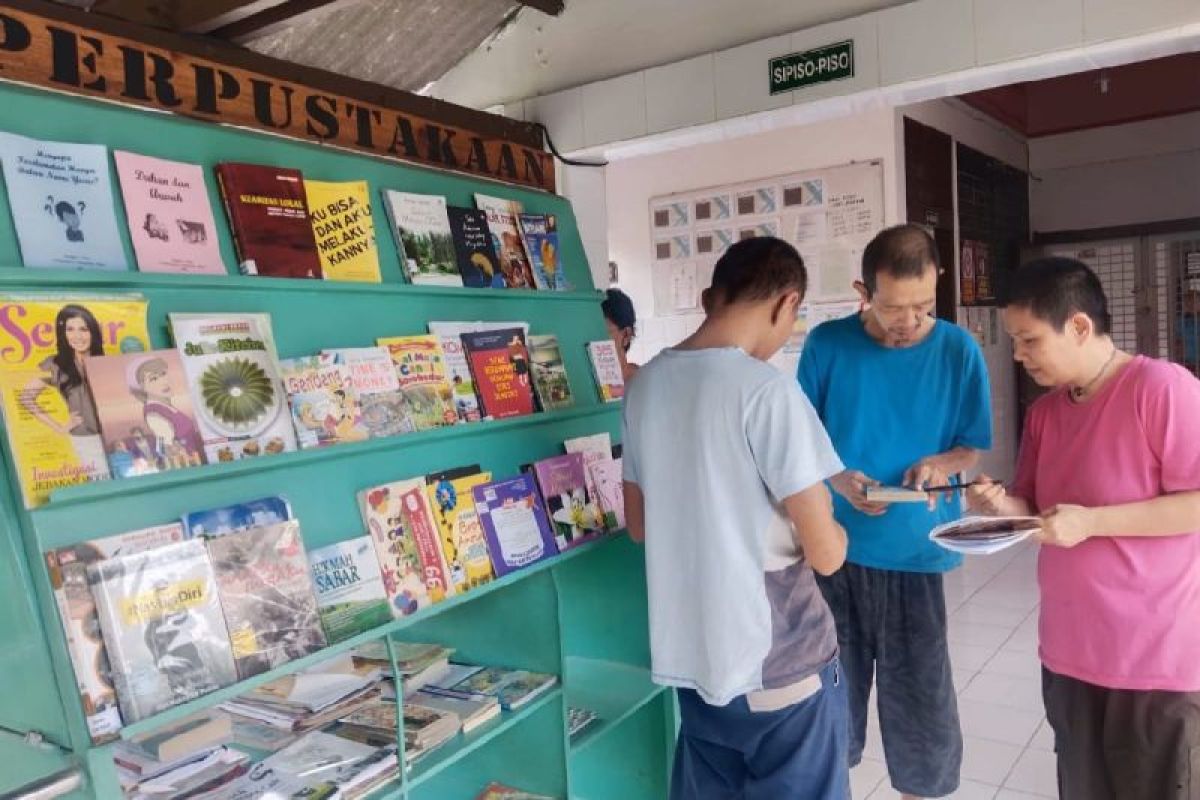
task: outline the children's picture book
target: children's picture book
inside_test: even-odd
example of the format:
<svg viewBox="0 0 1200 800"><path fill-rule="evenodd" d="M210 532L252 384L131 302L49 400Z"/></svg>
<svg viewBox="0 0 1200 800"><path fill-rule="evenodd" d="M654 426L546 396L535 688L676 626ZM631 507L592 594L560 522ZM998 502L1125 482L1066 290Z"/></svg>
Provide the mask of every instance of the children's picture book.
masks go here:
<svg viewBox="0 0 1200 800"><path fill-rule="evenodd" d="M270 526L293 519L293 513L289 502L283 496L267 496L222 507L185 513L183 523L188 536L192 538L216 537L248 529Z"/></svg>
<svg viewBox="0 0 1200 800"><path fill-rule="evenodd" d="M99 414L85 378L91 361L100 356L149 350L146 302L140 295L13 295L0 295L0 368L0 394L6 431L27 509L46 503L55 489L111 477L101 433Z"/></svg>
<svg viewBox="0 0 1200 800"><path fill-rule="evenodd" d="M552 335L528 336L530 364L536 394L542 410L550 411L570 408L575 404L557 336Z"/></svg>
<svg viewBox="0 0 1200 800"><path fill-rule="evenodd" d="M538 289L558 291L564 291L569 288L563 266L560 262L560 253L556 214L519 214L518 220L525 249L533 271L533 275Z"/></svg>
<svg viewBox="0 0 1200 800"><path fill-rule="evenodd" d="M310 551L309 557L320 618L330 644L337 643L389 622L392 618L376 554L370 536L363 536Z"/></svg>
<svg viewBox="0 0 1200 800"><path fill-rule="evenodd" d="M554 533L558 550L562 552L589 540L604 532L603 516L596 505L589 499L586 489L586 474L583 455L578 452L537 461L533 467Z"/></svg>
<svg viewBox="0 0 1200 800"><path fill-rule="evenodd" d="M386 484L359 492L359 499L362 515L376 552L392 616L397 618L411 615L432 602L426 580L424 566L399 487L392 484Z"/></svg>
<svg viewBox="0 0 1200 800"><path fill-rule="evenodd" d="M246 530L211 539L207 542L239 678L243 680L317 651L326 646L326 639L320 620L307 558L298 521L292 521Z"/></svg>
<svg viewBox="0 0 1200 800"><path fill-rule="evenodd" d="M402 392L398 373L387 348L376 346L324 350L321 354L322 362L347 366L350 370L352 384L357 394L363 422L371 438L378 438L413 432L416 428L405 397Z"/></svg>
<svg viewBox="0 0 1200 800"><path fill-rule="evenodd" d="M426 477L428 496L440 534L442 547L456 592L460 593L490 581L494 575L486 539L475 505L473 491L475 487L491 481L491 473L481 471L478 464L453 470L431 474Z"/></svg>
<svg viewBox="0 0 1200 800"><path fill-rule="evenodd" d="M607 340L589 342L587 346L599 395L602 402L616 402L624 397L624 381L617 346L613 341Z"/></svg>
<svg viewBox="0 0 1200 800"><path fill-rule="evenodd" d="M105 741L115 737L122 726L109 660L87 575L88 566L105 559L149 550L185 540L184 529L178 522L84 542L45 553L50 583L53 590L92 742Z"/></svg>
<svg viewBox="0 0 1200 800"><path fill-rule="evenodd" d="M499 577L557 554L557 548L533 475L525 474L515 478L474 486L473 493L477 512L482 524L495 574Z"/></svg>
<svg viewBox="0 0 1200 800"><path fill-rule="evenodd" d="M594 498L603 516L604 526L610 532L625 529L626 523L623 489L622 467L620 460L607 459L585 464L594 489Z"/></svg>
<svg viewBox="0 0 1200 800"><path fill-rule="evenodd" d="M102 560L88 565L88 581L95 601L124 723L129 724L236 682L237 673L217 591L214 573L203 540L189 540Z"/></svg>
<svg viewBox="0 0 1200 800"><path fill-rule="evenodd" d="M525 251L518 220L523 208L519 201L504 199L476 193L475 198L477 208L485 213L493 246L508 288L533 289L537 287L529 259Z"/></svg>
<svg viewBox="0 0 1200 800"><path fill-rule="evenodd" d="M226 275L203 169L198 165L156 158L114 149L113 153L125 207L129 231L140 271L221 275Z"/></svg>
<svg viewBox="0 0 1200 800"><path fill-rule="evenodd" d="M260 165L227 162L216 165L216 175L234 239L240 270L245 275L321 279L323 275L310 220L303 177L299 170Z"/></svg>
<svg viewBox="0 0 1200 800"><path fill-rule="evenodd" d="M532 414L535 409L528 354L522 329L513 328L473 333L463 333L461 338L474 381L482 412L485 417L501 419Z"/></svg>
<svg viewBox="0 0 1200 800"><path fill-rule="evenodd" d="M203 442L195 417L183 367L175 350L157 350L143 353L97 357L89 362L86 379L99 415L102 436L112 477L125 478L200 465L205 462Z"/></svg>
<svg viewBox="0 0 1200 800"><path fill-rule="evenodd" d="M168 317L175 344L183 363L204 442L206 459L210 463L228 462L262 455L296 450L296 440L285 393L278 371L278 361L272 337L261 330L257 321L247 315L178 316L172 313Z"/></svg>
<svg viewBox="0 0 1200 800"><path fill-rule="evenodd" d="M367 181L330 182L305 179L304 184L313 231L324 278L328 280L379 283L381 278L369 189Z"/></svg>
<svg viewBox="0 0 1200 800"><path fill-rule="evenodd" d="M451 385L448 378L445 356L437 337L432 335L379 338L377 345L386 348L394 366L410 415L417 430L426 430L455 424L457 420Z"/></svg>
<svg viewBox="0 0 1200 800"><path fill-rule="evenodd" d="M464 287L505 289L507 285L493 246L485 212L476 209L448 206L447 211L457 256L458 268Z"/></svg>
<svg viewBox="0 0 1200 800"><path fill-rule="evenodd" d="M301 449L366 440L370 434L364 423L350 369L347 365L324 361L319 355L280 360L281 375L291 410L297 441Z"/></svg>
<svg viewBox="0 0 1200 800"><path fill-rule="evenodd" d="M0 132L0 159L23 264L27 267L124 270L128 268L114 207L107 148L101 145L79 144L41 140Z"/></svg>
<svg viewBox="0 0 1200 800"><path fill-rule="evenodd" d="M462 286L462 278L459 272L454 240L448 216L445 198L437 195L427 195L385 190L384 195L405 274L411 284L420 285Z"/></svg>

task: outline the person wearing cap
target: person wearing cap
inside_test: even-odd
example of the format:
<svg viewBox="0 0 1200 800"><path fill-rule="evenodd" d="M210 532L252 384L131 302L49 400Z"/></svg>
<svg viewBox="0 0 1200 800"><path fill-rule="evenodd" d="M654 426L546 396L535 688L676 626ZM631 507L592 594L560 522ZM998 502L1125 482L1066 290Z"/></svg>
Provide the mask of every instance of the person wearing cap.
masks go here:
<svg viewBox="0 0 1200 800"><path fill-rule="evenodd" d="M602 309L610 337L616 343L624 379L627 383L638 371L639 365L628 361L628 353L635 335L636 321L636 314L632 300L621 289L609 288L602 303Z"/></svg>

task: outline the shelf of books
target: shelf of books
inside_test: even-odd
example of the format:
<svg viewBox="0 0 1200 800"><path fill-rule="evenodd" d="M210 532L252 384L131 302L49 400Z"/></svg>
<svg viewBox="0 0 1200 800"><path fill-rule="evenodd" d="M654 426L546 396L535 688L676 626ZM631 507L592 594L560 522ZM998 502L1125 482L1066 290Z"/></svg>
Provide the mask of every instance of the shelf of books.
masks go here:
<svg viewBox="0 0 1200 800"><path fill-rule="evenodd" d="M620 492L620 375L569 203L557 196L236 129L0 84L0 399L4 422L0 565L0 728L17 735L0 743L0 795L14 787L9 777L74 762L86 772L79 798L464 798L655 798L663 796L675 717L671 697L649 680L644 571L640 549L626 538Z"/></svg>

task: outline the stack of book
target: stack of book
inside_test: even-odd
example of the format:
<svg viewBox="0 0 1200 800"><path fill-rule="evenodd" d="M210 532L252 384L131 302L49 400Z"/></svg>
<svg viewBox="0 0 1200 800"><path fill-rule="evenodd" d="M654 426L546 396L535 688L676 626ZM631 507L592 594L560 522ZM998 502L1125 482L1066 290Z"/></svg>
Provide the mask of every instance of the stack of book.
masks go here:
<svg viewBox="0 0 1200 800"><path fill-rule="evenodd" d="M411 765L454 738L461 728L461 722L456 714L407 703L404 707L405 752L406 764Z"/></svg>
<svg viewBox="0 0 1200 800"><path fill-rule="evenodd" d="M231 741L232 727L230 717L220 712L208 712L188 717L173 725L149 734L118 743L114 748L113 757L119 780L128 797L152 797L167 800L186 797L222 786L244 774L249 767L249 756L225 746Z"/></svg>
<svg viewBox="0 0 1200 800"><path fill-rule="evenodd" d="M268 757L217 796L222 800L262 800L266 798L336 798L344 800L361 797L398 775L397 747L393 744L378 746L365 744L320 731L311 731L283 750Z"/></svg>
<svg viewBox="0 0 1200 800"><path fill-rule="evenodd" d="M449 660L455 650L436 644L393 642L393 648L405 699L409 698L424 686L443 677L449 671ZM356 665L378 668L385 678L394 678L391 661L389 657L386 643L382 641L371 641L355 649L353 656ZM383 684L383 699L394 699L396 695L394 681Z"/></svg>
<svg viewBox="0 0 1200 800"><path fill-rule="evenodd" d="M558 682L557 676L521 670L463 665L454 665L457 669L452 670L450 679L429 684L423 691L428 694L464 700L481 700L492 699L497 700L504 711L515 711L527 705L553 688Z"/></svg>
<svg viewBox="0 0 1200 800"><path fill-rule="evenodd" d="M349 656L343 656L323 666L320 670L286 676L261 686L242 696L223 704L222 708L229 713L248 718L285 731L301 733L325 726L378 699L380 675L378 669L356 668Z"/></svg>

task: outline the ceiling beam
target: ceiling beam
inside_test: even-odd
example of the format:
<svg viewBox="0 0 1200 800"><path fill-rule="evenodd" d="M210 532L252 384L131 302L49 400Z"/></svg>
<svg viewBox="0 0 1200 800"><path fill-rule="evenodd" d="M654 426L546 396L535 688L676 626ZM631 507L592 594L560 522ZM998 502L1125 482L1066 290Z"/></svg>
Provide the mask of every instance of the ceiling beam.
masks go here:
<svg viewBox="0 0 1200 800"><path fill-rule="evenodd" d="M229 23L241 17L256 13L279 3L284 0L96 0L92 5L92 11L141 25L176 31L202 33L210 28Z"/></svg>
<svg viewBox="0 0 1200 800"><path fill-rule="evenodd" d="M521 5L529 7L551 16L557 16L562 13L565 7L564 0L516 0Z"/></svg>
<svg viewBox="0 0 1200 800"><path fill-rule="evenodd" d="M203 32L215 37L238 43L243 43L251 39L263 37L284 28L298 17L319 10L332 11L341 6L350 6L361 0L285 0L279 4L211 28Z"/></svg>

